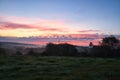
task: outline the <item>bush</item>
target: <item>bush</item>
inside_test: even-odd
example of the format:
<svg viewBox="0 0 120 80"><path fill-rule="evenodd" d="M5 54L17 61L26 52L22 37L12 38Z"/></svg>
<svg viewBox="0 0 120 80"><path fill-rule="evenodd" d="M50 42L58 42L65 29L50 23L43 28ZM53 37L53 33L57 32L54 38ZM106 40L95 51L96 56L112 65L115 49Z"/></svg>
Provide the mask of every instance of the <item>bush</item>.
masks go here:
<svg viewBox="0 0 120 80"><path fill-rule="evenodd" d="M54 56L77 56L78 55L77 48L76 50L75 46L68 44L64 43L66 44L55 44L49 43L48 45L47 43L46 49L44 53L41 55Z"/></svg>
<svg viewBox="0 0 120 80"><path fill-rule="evenodd" d="M5 49L0 47L0 55L6 55L6 50Z"/></svg>

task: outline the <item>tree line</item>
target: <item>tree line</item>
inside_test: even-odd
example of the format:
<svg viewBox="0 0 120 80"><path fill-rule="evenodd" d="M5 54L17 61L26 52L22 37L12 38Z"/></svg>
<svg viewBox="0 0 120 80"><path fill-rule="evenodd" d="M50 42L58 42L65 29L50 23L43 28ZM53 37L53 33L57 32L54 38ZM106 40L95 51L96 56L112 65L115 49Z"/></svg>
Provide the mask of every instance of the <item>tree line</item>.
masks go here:
<svg viewBox="0 0 120 80"><path fill-rule="evenodd" d="M69 56L84 57L120 57L120 42L118 38L117 40L117 38L113 36L111 36L103 38L101 42L100 41L99 45L95 46L91 41L88 48L81 48L85 50L82 52L80 51L79 53L79 49L77 49L75 45L68 44L66 43L62 44L58 44L48 43L44 49L45 50L41 49L40 51L40 48L28 48L24 50L20 49L22 50L16 48L16 53L15 51L14 55L30 55L39 56L37 55L42 56ZM5 55L8 49L7 50L3 48L0 47L0 55ZM9 50L8 52L10 52ZM24 53L26 54L23 54Z"/></svg>

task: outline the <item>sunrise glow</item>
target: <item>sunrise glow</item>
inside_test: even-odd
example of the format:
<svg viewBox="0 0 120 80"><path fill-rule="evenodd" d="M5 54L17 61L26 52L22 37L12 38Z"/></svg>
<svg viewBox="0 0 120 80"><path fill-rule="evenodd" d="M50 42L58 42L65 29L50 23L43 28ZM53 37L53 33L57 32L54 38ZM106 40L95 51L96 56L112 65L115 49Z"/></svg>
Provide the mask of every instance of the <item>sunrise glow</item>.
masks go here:
<svg viewBox="0 0 120 80"><path fill-rule="evenodd" d="M106 35L115 35L119 36L120 34L119 29L120 31L120 22L119 24L120 18L120 8L119 10L120 5L120 1L118 0L107 0L103 1L99 0L74 0L76 1L70 0L24 0L26 1L20 0L10 0L12 1L6 0L1 0L0 3L0 37L1 35L0 41L5 41L2 37L26 38L30 39L34 37L34 41L28 40L25 42L36 44L47 44L45 43L51 42L58 43L58 42L62 43L63 42L72 44L77 45L88 45L90 41L94 42L94 45L98 43L100 39ZM46 40L41 41L42 38L50 38ZM14 40L17 42L21 42L21 40ZM53 38L52 39L51 41L48 40ZM6 40L9 41L9 39Z"/></svg>

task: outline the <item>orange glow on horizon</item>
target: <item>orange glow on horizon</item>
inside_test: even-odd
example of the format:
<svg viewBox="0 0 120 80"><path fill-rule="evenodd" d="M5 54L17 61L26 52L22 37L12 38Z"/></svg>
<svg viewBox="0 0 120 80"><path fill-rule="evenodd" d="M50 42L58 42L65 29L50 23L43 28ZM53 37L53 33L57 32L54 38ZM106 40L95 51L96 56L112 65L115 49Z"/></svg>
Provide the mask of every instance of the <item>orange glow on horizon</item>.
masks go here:
<svg viewBox="0 0 120 80"><path fill-rule="evenodd" d="M81 46L89 46L89 44L91 41L65 41L67 42L62 41L64 42L51 42L52 43L57 44L68 43L69 44ZM46 41L39 42L41 41L37 42L32 42L32 44L42 45L46 45L48 43L50 43L50 42L46 42L48 41L44 42ZM96 40L92 41L93 43L94 45L98 45L99 40L98 42L98 40Z"/></svg>
<svg viewBox="0 0 120 80"><path fill-rule="evenodd" d="M0 36L7 37L28 37L26 38L36 37L38 40L40 37L51 38L59 38L57 39L62 38L63 40L63 42L57 42L53 40L52 42L56 44L63 43L67 43L75 45L81 45L88 46L90 41L89 40L85 41L72 40L74 38L96 38L96 34L94 34L100 30L88 30L87 28L87 30L82 27L75 27L75 25L71 23L68 23L64 21L60 20L48 20L33 18L35 19L31 18L25 18L10 16L5 16L0 18L3 19L0 22ZM31 42L29 43L36 44L46 44L49 42L47 41L33 41L35 42ZM71 39L68 41L64 40L67 38ZM95 41L94 43L96 43Z"/></svg>
<svg viewBox="0 0 120 80"><path fill-rule="evenodd" d="M3 16L2 18L1 16L0 29L0 35L3 36L7 36L22 37L37 36L45 36L43 35L47 36L56 34L57 35L72 35L73 37L76 36L74 37L84 36L82 35L80 36L79 34L92 34L90 33L94 34L97 31L99 30L85 30L83 29L82 31L82 27L78 27L80 28L74 26L72 23L68 23L64 21L60 20L47 20L43 19L31 18L24 18L12 16Z"/></svg>

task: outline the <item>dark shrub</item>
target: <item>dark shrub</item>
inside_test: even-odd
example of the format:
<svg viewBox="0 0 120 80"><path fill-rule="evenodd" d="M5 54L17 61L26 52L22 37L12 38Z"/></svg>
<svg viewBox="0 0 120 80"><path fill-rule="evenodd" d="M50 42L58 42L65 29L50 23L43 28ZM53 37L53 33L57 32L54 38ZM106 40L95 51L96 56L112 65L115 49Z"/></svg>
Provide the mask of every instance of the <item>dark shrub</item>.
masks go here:
<svg viewBox="0 0 120 80"><path fill-rule="evenodd" d="M68 44L64 43L66 44L55 44L49 43L48 45L47 43L46 49L44 53L41 55L54 56L77 56L78 55L77 48L76 50L75 46Z"/></svg>
<svg viewBox="0 0 120 80"><path fill-rule="evenodd" d="M92 57L111 57L112 56L112 52L111 47L107 46L93 46L93 48L91 48L90 55Z"/></svg>
<svg viewBox="0 0 120 80"><path fill-rule="evenodd" d="M0 55L6 55L6 50L5 49L0 47Z"/></svg>
<svg viewBox="0 0 120 80"><path fill-rule="evenodd" d="M22 55L22 52L18 50L16 51L16 55Z"/></svg>

